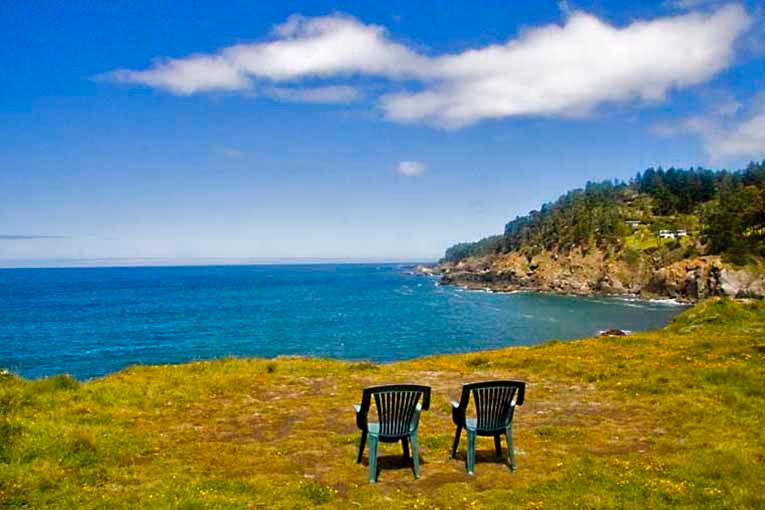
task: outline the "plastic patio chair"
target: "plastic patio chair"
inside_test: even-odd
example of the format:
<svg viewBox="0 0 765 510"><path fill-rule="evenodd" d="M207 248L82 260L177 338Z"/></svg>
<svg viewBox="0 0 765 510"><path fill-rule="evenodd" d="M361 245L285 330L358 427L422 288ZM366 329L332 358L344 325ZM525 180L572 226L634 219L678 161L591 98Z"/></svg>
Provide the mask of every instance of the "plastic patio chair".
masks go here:
<svg viewBox="0 0 765 510"><path fill-rule="evenodd" d="M475 457L475 444L476 436L493 436L497 455L502 456L500 436L505 435L507 439L507 455L510 468L514 471L516 467L512 435L512 424L515 407L523 404L525 395L525 382L509 380L489 381L463 385L460 402L452 401L452 415L454 423L457 427L451 455L454 459L459 445L462 428L467 431L468 438L466 462L466 467L468 474L472 475L474 471ZM471 393L473 397L476 414L476 419L466 415Z"/></svg>
<svg viewBox="0 0 765 510"><path fill-rule="evenodd" d="M419 452L417 434L420 412L429 408L431 388L427 386L407 384L396 384L364 388L361 405L355 405L357 427L362 431L358 452L357 463L361 463L365 444L369 442L369 483L375 483L377 479L377 455L379 442L402 442L404 458L409 458L409 442L411 445L414 477L419 479ZM378 416L378 422L368 422L368 416L373 396Z"/></svg>

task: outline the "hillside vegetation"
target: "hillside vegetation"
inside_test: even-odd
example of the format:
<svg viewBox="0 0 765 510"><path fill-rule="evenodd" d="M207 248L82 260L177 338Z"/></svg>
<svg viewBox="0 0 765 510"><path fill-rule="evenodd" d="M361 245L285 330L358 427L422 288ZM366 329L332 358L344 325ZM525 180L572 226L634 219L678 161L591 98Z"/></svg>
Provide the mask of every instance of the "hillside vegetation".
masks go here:
<svg viewBox="0 0 765 510"><path fill-rule="evenodd" d="M596 338L460 355L440 356L384 365L298 358L230 359L173 366L136 366L98 380L80 383L65 375L31 382L8 374L0 377L0 507L5 508L445 508L756 508L765 506L765 385L765 303L712 299L678 316L666 329L623 337ZM409 465L401 460L399 445L382 445L380 483L369 486L365 466L354 463L358 438L351 405L358 402L363 386L406 380L430 384L434 390L431 410L423 414L420 432L423 478L414 481ZM468 478L464 470L464 437L459 460L448 459L453 432L448 399L458 397L461 382L509 377L528 380L527 402L516 414L514 425L519 469L513 473L493 455L492 439L479 439L476 475Z"/></svg>
<svg viewBox="0 0 765 510"><path fill-rule="evenodd" d="M618 181L588 182L584 188L570 191L557 200L508 223L503 234L489 237L473 243L461 243L447 249L443 262L454 262L472 257L513 252L521 252L530 257L543 250L559 250L564 252L579 248L599 248L611 250L624 257L629 257L631 250L685 249L684 254L724 255L745 263L748 255L765 256L765 162L750 164L746 169L735 172L715 172L704 169L648 169L627 183ZM660 230L685 230L688 235L684 242L663 242L659 236ZM630 226L627 221L636 221L639 225Z"/></svg>
<svg viewBox="0 0 765 510"><path fill-rule="evenodd" d="M591 183L508 223L503 234L450 247L441 262L445 283L456 283L471 287L487 287L497 290L527 289L585 294L600 293L657 295L694 300L713 295L764 295L763 260L765 256L765 165L750 163L746 169L734 172L699 169L649 169L627 182L608 181Z"/></svg>

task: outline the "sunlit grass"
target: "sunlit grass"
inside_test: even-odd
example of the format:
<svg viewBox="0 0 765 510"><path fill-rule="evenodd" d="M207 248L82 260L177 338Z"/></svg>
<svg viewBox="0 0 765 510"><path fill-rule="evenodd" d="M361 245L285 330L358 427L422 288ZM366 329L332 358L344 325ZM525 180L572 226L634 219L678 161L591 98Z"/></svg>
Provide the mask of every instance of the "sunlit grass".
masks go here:
<svg viewBox="0 0 765 510"><path fill-rule="evenodd" d="M765 442L762 417L765 406L765 304L712 300L688 310L664 330L625 337L597 338L469 354L432 357L385 365L302 358L234 359L169 366L136 366L102 379L81 383L64 376L29 382L10 375L0 376L0 508L64 507L69 508L310 508L314 507L453 508L754 508L765 504ZM433 386L433 404L421 419L422 479L414 480L396 445L382 445L380 483L371 487L366 481L366 466L354 464L358 437L351 408L365 385L411 380ZM464 474L464 437L459 459L448 459L453 431L448 400L458 395L461 383L497 377L528 380L527 404L516 413L515 433L519 469L513 473L492 456L492 439L480 439L475 478Z"/></svg>

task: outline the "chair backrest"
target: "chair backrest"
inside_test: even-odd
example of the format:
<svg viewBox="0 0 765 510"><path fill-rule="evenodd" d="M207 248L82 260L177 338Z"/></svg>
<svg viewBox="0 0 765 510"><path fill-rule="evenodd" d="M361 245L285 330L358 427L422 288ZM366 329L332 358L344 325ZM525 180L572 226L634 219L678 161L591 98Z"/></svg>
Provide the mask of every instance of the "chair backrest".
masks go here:
<svg viewBox="0 0 765 510"><path fill-rule="evenodd" d="M423 410L428 410L430 401L430 387L426 386L409 384L399 384L370 387L364 389L361 406L361 414L366 416L371 405L371 399L373 395L378 415L381 436L402 436L408 434L417 404L422 399L421 405Z"/></svg>
<svg viewBox="0 0 765 510"><path fill-rule="evenodd" d="M492 431L504 428L512 418L511 413L514 405L522 405L525 397L525 381L504 380L500 381L489 381L463 385L460 407L466 409L471 393L473 398L477 417L477 426L478 430Z"/></svg>

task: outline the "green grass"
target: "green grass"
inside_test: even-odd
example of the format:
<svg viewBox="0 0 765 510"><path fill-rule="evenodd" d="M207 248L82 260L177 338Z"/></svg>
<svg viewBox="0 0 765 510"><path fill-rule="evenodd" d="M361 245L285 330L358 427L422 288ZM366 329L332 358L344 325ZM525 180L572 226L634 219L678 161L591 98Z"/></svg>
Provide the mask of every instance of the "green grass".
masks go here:
<svg viewBox="0 0 765 510"><path fill-rule="evenodd" d="M657 248L661 246L663 240L646 229L642 229L625 237L624 243L626 248L638 252L638 253L650 248Z"/></svg>
<svg viewBox="0 0 765 510"><path fill-rule="evenodd" d="M639 252L651 249L655 249L676 244L685 247L693 243L689 237L685 237L674 239L668 239L662 238L645 228L643 228L635 232L624 238L624 244L625 248Z"/></svg>
<svg viewBox="0 0 765 510"><path fill-rule="evenodd" d="M765 508L765 443L762 411L765 407L765 303L713 299L688 310L665 329L631 336L590 339L461 355L440 356L384 365L298 358L224 360L172 366L135 366L99 380L80 383L66 376L31 381L0 374L0 508L389 508ZM421 425L422 479L414 480L396 445L382 445L380 483L371 487L366 481L366 466L354 464L358 436L351 407L366 385L413 380L434 386L432 409L423 414ZM492 439L480 439L475 477L465 475L463 458L447 458L453 432L448 399L457 397L461 383L497 377L523 378L528 381L527 404L516 413L515 434L519 468L514 474L492 457Z"/></svg>

